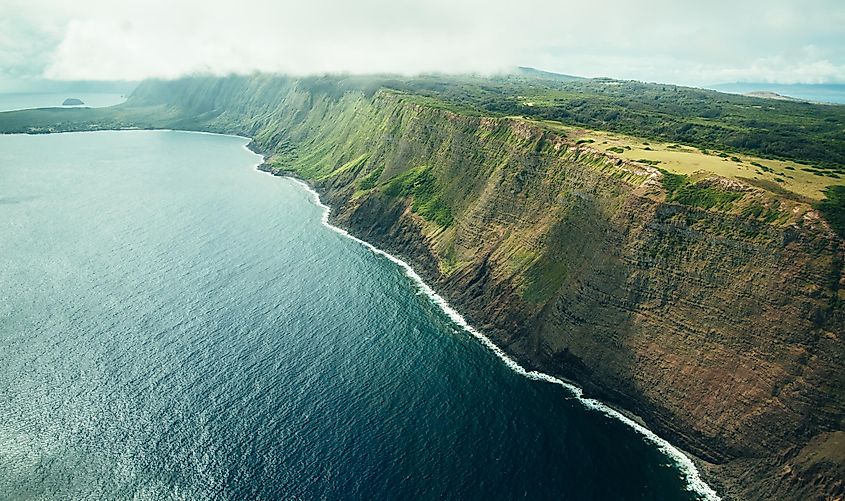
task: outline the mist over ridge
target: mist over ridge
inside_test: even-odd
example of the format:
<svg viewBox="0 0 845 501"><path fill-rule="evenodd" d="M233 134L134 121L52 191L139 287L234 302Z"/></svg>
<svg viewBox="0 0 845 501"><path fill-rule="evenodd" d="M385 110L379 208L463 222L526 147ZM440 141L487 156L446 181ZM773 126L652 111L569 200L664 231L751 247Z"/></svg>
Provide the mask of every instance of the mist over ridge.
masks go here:
<svg viewBox="0 0 845 501"><path fill-rule="evenodd" d="M15 82L37 79L66 80L139 80L152 77L173 78L193 73L246 74L257 71L301 75L332 73L396 73L404 75L423 73L497 73L519 66L530 66L568 74L698 85L746 81L789 83L820 83L845 82L845 60L841 27L845 22L845 11L837 1L816 0L798 5L790 1L692 4L654 0L634 3L610 0L589 3L532 1L522 3L436 0L427 2L362 0L340 3L323 0L308 2L258 0L234 7L190 0L175 2L161 0L117 5L103 0L86 0L68 5L45 0L9 0L0 27L0 91Z"/></svg>

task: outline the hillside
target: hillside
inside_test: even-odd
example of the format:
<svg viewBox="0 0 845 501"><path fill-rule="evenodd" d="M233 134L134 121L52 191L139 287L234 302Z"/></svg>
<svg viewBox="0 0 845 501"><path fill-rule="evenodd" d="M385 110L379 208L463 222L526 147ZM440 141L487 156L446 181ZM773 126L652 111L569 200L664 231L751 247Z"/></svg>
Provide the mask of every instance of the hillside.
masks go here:
<svg viewBox="0 0 845 501"><path fill-rule="evenodd" d="M834 107L765 100L669 86L603 80L557 79L525 73L495 78L467 77L368 77L291 79L266 75L143 83L124 106L103 110L54 110L0 114L0 130L40 132L137 126L182 128L249 135L267 159L264 170L307 178L334 208L335 221L356 235L405 258L471 321L521 362L576 382L594 395L641 415L651 428L697 456L710 481L729 497L797 499L845 495L845 467L840 446L845 435L845 310L843 221L845 148L841 136L845 113Z"/></svg>

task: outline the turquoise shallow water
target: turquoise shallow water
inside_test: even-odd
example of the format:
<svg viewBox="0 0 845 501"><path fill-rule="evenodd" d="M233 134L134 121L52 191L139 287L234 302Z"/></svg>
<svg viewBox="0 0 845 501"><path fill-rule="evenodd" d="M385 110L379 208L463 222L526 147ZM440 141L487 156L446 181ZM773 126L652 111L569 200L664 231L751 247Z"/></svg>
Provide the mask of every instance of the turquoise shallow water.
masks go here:
<svg viewBox="0 0 845 501"><path fill-rule="evenodd" d="M507 368L492 352L449 320L395 264L320 224L322 211L296 182L255 172L256 159L240 138L166 131L124 131L36 136L0 136L0 388L0 497L10 499L695 499L678 468L650 442L620 422L585 407L558 385L528 379Z"/></svg>

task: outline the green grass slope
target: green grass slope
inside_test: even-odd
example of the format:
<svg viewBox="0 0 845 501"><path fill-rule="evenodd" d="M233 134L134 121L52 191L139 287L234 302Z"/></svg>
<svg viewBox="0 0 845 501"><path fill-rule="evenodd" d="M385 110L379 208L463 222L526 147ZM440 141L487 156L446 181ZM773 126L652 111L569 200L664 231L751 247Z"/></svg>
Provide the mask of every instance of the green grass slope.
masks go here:
<svg viewBox="0 0 845 501"><path fill-rule="evenodd" d="M525 364L578 381L588 392L639 413L652 428L711 463L708 470L725 491L751 498L764 487L785 500L837 493L840 464L824 461L845 421L845 370L843 241L840 237L843 199L841 169L840 108L764 101L655 84L563 78L524 72L500 77L318 77L299 79L265 75L144 82L125 104L111 109L0 113L0 132L41 132L122 127L170 127L250 135L267 160L264 169L308 179L334 208L335 221L359 236L408 260L476 325ZM765 139L757 146L740 139L756 133ZM799 160L823 175L795 170ZM760 161L766 154L792 160Z"/></svg>

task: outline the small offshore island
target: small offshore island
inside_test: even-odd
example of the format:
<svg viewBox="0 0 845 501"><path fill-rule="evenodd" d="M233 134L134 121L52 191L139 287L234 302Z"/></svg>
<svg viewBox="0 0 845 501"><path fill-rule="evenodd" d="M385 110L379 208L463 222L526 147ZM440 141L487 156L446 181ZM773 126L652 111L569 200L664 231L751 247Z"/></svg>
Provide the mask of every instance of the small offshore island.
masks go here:
<svg viewBox="0 0 845 501"><path fill-rule="evenodd" d="M62 106L78 106L86 104L81 100L77 98L66 98L62 104Z"/></svg>

